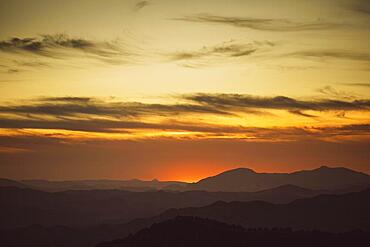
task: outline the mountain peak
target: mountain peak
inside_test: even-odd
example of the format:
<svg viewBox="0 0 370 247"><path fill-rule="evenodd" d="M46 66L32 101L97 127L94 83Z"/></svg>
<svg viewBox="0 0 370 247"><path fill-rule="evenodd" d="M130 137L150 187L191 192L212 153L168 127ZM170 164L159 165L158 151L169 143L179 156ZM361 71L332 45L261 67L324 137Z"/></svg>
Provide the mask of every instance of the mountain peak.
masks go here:
<svg viewBox="0 0 370 247"><path fill-rule="evenodd" d="M358 173L358 174L362 172L358 172L344 167L331 167L323 165L316 169L312 170L313 171L317 171L328 172L337 171L353 173Z"/></svg>
<svg viewBox="0 0 370 247"><path fill-rule="evenodd" d="M343 167L334 167L322 166L312 170L304 170L291 173L259 173L247 168L238 168L226 171L214 176L203 179L193 185L192 189L212 191L249 191L247 192L259 191L290 184L290 186L279 188L283 190L294 191L302 191L302 188L314 190L321 190L342 189L357 186L366 186L370 185L370 176L366 174L348 169Z"/></svg>
<svg viewBox="0 0 370 247"><path fill-rule="evenodd" d="M325 165L323 165L318 168L319 169L323 170L327 169L331 169L332 168Z"/></svg>
<svg viewBox="0 0 370 247"><path fill-rule="evenodd" d="M257 173L253 170L249 168L239 167L241 168L237 168L229 170L226 171L221 173L222 174L230 173L235 174L244 173L242 174L249 173L253 173L253 174Z"/></svg>

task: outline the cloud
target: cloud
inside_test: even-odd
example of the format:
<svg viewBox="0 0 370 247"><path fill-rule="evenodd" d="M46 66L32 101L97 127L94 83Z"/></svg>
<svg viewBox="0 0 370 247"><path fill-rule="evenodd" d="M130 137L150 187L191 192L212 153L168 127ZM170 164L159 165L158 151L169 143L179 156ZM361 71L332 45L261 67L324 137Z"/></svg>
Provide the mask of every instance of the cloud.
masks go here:
<svg viewBox="0 0 370 247"><path fill-rule="evenodd" d="M305 113L299 110L289 110L290 113L301 116L306 117L313 118L317 116L311 114Z"/></svg>
<svg viewBox="0 0 370 247"><path fill-rule="evenodd" d="M30 152L31 150L23 148L11 147L4 146L0 146L0 155L1 153L12 154L21 153Z"/></svg>
<svg viewBox="0 0 370 247"><path fill-rule="evenodd" d="M84 140L91 139L116 139L110 134L123 134L122 139L151 139L151 135L145 136L141 136L139 131L145 131L142 133L155 133L158 137L155 139L160 139L177 138L177 136L170 133L180 133L185 132L189 134L181 138L184 139L237 139L254 142L274 142L321 139L331 141L333 138L337 140L346 140L346 136L351 138L349 140L365 139L370 137L370 124L355 124L332 127L249 127L215 124L206 124L198 122L188 122L166 121L158 123L150 123L135 121L121 121L90 119L80 120L69 119L61 120L39 120L17 119L0 119L0 129L3 128L7 130L14 129L18 133L13 137L30 137L34 138L38 137L52 139L59 139L67 141L75 135L70 132L59 132L56 130L79 131L95 134L108 134L108 136L101 136L77 135L78 139ZM34 132L29 130L48 130L48 132ZM165 133L166 131L171 134L161 136L160 133ZM5 138L2 134L0 138Z"/></svg>
<svg viewBox="0 0 370 247"><path fill-rule="evenodd" d="M343 85L351 86L358 87L370 87L370 83L344 83Z"/></svg>
<svg viewBox="0 0 370 247"><path fill-rule="evenodd" d="M299 100L285 96L267 97L262 97L240 94L205 94L202 93L198 94L192 94L183 96L185 99L198 104L210 106L227 111L241 111L246 108L259 109L275 109L286 110L296 114L302 115L304 110L323 111L350 110L369 110L370 106L370 100L365 99L363 100L356 100L350 101L326 99L318 100Z"/></svg>
<svg viewBox="0 0 370 247"><path fill-rule="evenodd" d="M11 74L19 73L21 71L18 69L8 69L8 71L7 72Z"/></svg>
<svg viewBox="0 0 370 247"><path fill-rule="evenodd" d="M318 58L323 59L328 58L335 59L352 60L366 62L370 62L370 53L362 52L347 51L339 50L311 50L309 51L300 51L289 54L290 55L299 57L312 58Z"/></svg>
<svg viewBox="0 0 370 247"><path fill-rule="evenodd" d="M129 117L139 117L145 115L164 116L168 115L189 114L199 113L208 114L212 114L229 115L230 113L209 106L196 104L149 104L138 102L117 102L105 101L97 98L81 97L48 97L38 99L25 104L5 105L0 106L0 113L10 113L24 116L31 115L44 115L56 117L67 117L85 115L103 116L116 118Z"/></svg>
<svg viewBox="0 0 370 247"><path fill-rule="evenodd" d="M328 96L326 97L330 97L338 99L354 100L356 97L352 94L354 93L349 93L345 91L336 89L331 86L325 86L325 87L317 89L317 93L318 92L322 94Z"/></svg>
<svg viewBox="0 0 370 247"><path fill-rule="evenodd" d="M179 95L177 99L186 102L179 103L167 104L134 102L116 101L111 101L90 97L46 97L33 100L24 104L4 104L0 106L0 113L7 114L13 114L24 117L33 116L47 116L61 119L73 117L105 117L117 119L133 119L148 116L173 116L185 114L210 114L217 115L232 116L241 112L252 114L263 114L265 110L272 109L286 110L286 111L306 117L313 116L304 112L308 110L315 111L346 111L369 110L370 106L370 101L366 99L352 100L353 101L329 99L313 100L300 100L284 96L268 97L263 97L241 94L211 94L200 93L196 94Z"/></svg>
<svg viewBox="0 0 370 247"><path fill-rule="evenodd" d="M209 65L213 63L224 61L225 58L234 58L247 57L252 55L264 47L270 47L275 45L269 41L262 42L244 43L237 43L233 41L225 42L221 44L213 46L205 46L200 49L191 51L179 51L166 55L170 60L179 62L181 66L193 68L201 67Z"/></svg>
<svg viewBox="0 0 370 247"><path fill-rule="evenodd" d="M223 125L219 124L215 125L211 124L197 123L174 121L163 121L159 123L152 123L140 121L109 120L93 119L61 119L57 120L17 119L12 119L0 118L0 128L9 129L44 129L80 131L89 132L112 133L129 133L136 130L145 130L178 131L200 132L207 133L215 133L219 134L224 133L254 133L261 129L258 128L247 128Z"/></svg>
<svg viewBox="0 0 370 247"><path fill-rule="evenodd" d="M126 63L132 60L135 54L135 53L126 46L118 41L114 42L109 42L105 41L103 42L90 40L79 38L72 38L64 34L57 34L53 35L42 35L38 37L22 38L15 37L7 40L0 41L0 52L18 54L22 53L22 55L27 54L57 59L65 59L75 57L82 57L98 60L105 63L114 64L119 64ZM37 65L28 63L26 66L32 66Z"/></svg>
<svg viewBox="0 0 370 247"><path fill-rule="evenodd" d="M242 94L215 94L197 93L177 96L178 103L167 104L134 102L116 101L111 101L98 98L88 97L44 97L18 104L2 104L0 107L0 114L12 114L18 116L18 118L27 118L40 120L46 117L53 118L57 120L64 120L72 118L83 119L91 119L96 117L113 119L114 121L125 119L131 120L149 116L157 116L169 117L186 114L208 114L224 116L235 116L239 113L260 114L264 114L265 110L274 109L283 110L306 117L312 117L314 116L303 112L308 110L315 111L361 111L370 109L370 100L365 99L353 100L335 100L331 99L311 100L300 100L284 96L268 97L264 97Z"/></svg>
<svg viewBox="0 0 370 247"><path fill-rule="evenodd" d="M13 63L18 67L33 68L44 67L49 67L49 65L47 63L38 61L27 61L17 60L13 60Z"/></svg>
<svg viewBox="0 0 370 247"><path fill-rule="evenodd" d="M353 11L358 13L366 15L370 15L370 2L367 0L353 0L351 4L347 5L348 8Z"/></svg>
<svg viewBox="0 0 370 247"><path fill-rule="evenodd" d="M283 32L300 31L319 30L323 30L335 28L341 26L340 24L321 21L320 20L312 22L295 22L290 20L284 19L277 19L255 18L228 17L222 16L212 15L206 14L199 14L197 15L174 18L173 20L194 22L216 24L220 24L229 25L237 27L246 28L262 31L276 31Z"/></svg>
<svg viewBox="0 0 370 247"><path fill-rule="evenodd" d="M219 56L236 57L247 56L255 52L257 50L249 45L231 44L228 45L224 44L220 46L208 47L204 47L201 49L197 51L193 52L178 52L173 54L172 59L175 60L182 60L197 59L209 56Z"/></svg>
<svg viewBox="0 0 370 247"><path fill-rule="evenodd" d="M317 100L300 100L283 96L271 97L262 97L240 94L198 94L179 95L174 99L182 103L162 104L153 104L138 102L112 101L90 97L47 97L24 101L18 101L21 103L5 104L0 105L0 128L21 130L26 129L52 129L106 133L130 133L139 130L150 130L158 133L162 131L183 131L192 132L196 135L206 137L225 137L241 138L240 135L261 139L271 137L278 138L275 134L290 136L297 132L313 134L311 130L301 129L297 130L277 129L269 129L238 126L220 123L208 123L200 120L204 114L227 117L239 117L240 113L257 114L263 114L272 109L283 110L296 115L311 118L316 118L314 112L325 111L341 111L344 115L345 111L370 111L370 101L365 99L348 101L327 99ZM179 121L185 114L191 117Z"/></svg>
<svg viewBox="0 0 370 247"><path fill-rule="evenodd" d="M146 7L151 4L149 1L141 1L135 4L135 11L138 11Z"/></svg>

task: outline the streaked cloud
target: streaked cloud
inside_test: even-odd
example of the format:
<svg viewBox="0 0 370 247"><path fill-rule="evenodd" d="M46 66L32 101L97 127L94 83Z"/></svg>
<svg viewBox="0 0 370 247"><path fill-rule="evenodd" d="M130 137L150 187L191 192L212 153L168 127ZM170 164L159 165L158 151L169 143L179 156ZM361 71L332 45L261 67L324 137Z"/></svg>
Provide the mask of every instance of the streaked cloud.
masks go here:
<svg viewBox="0 0 370 247"><path fill-rule="evenodd" d="M198 94L180 95L171 99L170 103L153 103L114 101L90 97L47 97L13 103L2 104L0 108L0 129L7 135L12 135L7 132L23 135L31 134L60 138L75 138L79 139L90 138L121 138L125 139L150 138L175 138L179 137L188 138L247 139L272 141L302 138L329 138L339 136L360 135L367 136L369 129L367 124L360 121L337 124L337 127L302 126L288 125L284 127L277 127L273 124L269 127L263 127L256 122L252 126L248 125L248 119L245 115L263 117L263 122L268 121L275 117L270 111L276 110L283 111L295 118L300 117L315 119L323 112L340 112L344 114L348 111L368 112L370 108L370 101L365 99L361 100L340 100L324 99L300 100L284 96L270 97L263 97L241 94ZM319 120L325 122L325 117ZM218 118L223 120L214 121Z"/></svg>
<svg viewBox="0 0 370 247"><path fill-rule="evenodd" d="M352 94L354 93L348 93L348 92L343 90L339 90L331 86L327 86L317 89L317 93L318 92L326 96L327 97L338 99L354 100L356 97Z"/></svg>
<svg viewBox="0 0 370 247"><path fill-rule="evenodd" d="M1 153L6 154L15 154L27 152L28 152L32 151L24 148L10 147L4 146L0 146L0 155Z"/></svg>
<svg viewBox="0 0 370 247"><path fill-rule="evenodd" d="M330 59L334 59L351 60L363 62L370 62L370 53L366 52L347 51L343 50L308 50L306 51L299 51L289 54L290 55L300 57L309 58Z"/></svg>
<svg viewBox="0 0 370 247"><path fill-rule="evenodd" d="M117 101L112 101L89 97L63 97L41 98L21 104L3 104L0 108L0 113L15 114L22 116L43 115L56 117L58 118L85 115L105 116L119 119L124 118L135 118L143 116L170 116L184 114L210 114L231 116L239 112L254 114L262 114L263 110L270 109L284 110L299 114L306 110L319 111L329 111L346 110L350 111L369 110L370 106L370 100L364 99L359 99L350 101L346 100L325 99L313 100L300 100L284 96L268 97L264 97L242 94L214 94L199 93L195 94L180 95L177 99L180 103L167 104Z"/></svg>
<svg viewBox="0 0 370 247"><path fill-rule="evenodd" d="M221 109L226 109L230 108L235 109L251 108L264 109L280 109L292 111L301 110L299 111L310 110L319 111L342 110L368 110L370 107L370 100L365 99L363 100L356 100L350 101L326 99L316 100L300 100L284 96L268 97L262 97L240 94L205 94L201 93L197 94L187 95L183 97L191 102L195 102L199 104L211 106Z"/></svg>
<svg viewBox="0 0 370 247"><path fill-rule="evenodd" d="M351 86L358 87L370 87L370 83L344 83L343 85Z"/></svg>
<svg viewBox="0 0 370 247"><path fill-rule="evenodd" d="M223 62L227 59L246 57L250 56L266 48L274 47L274 43L267 41L261 42L243 43L239 43L232 40L231 41L222 43L222 44L211 46L203 46L201 49L189 51L178 51L167 55L170 60L173 61L179 62L179 64L185 67L194 67L192 68L208 66L219 62Z"/></svg>
<svg viewBox="0 0 370 247"><path fill-rule="evenodd" d="M349 9L356 12L357 13L368 15L370 15L370 2L367 0L355 0L351 2L353 3L347 5Z"/></svg>
<svg viewBox="0 0 370 247"><path fill-rule="evenodd" d="M80 56L110 64L121 64L131 62L134 60L135 53L119 41L114 41L110 42L106 41L97 41L80 38L74 38L64 34L56 34L54 35L43 35L36 37L32 37L20 38L16 37L6 40L0 41L0 52L16 54L24 56L27 55L32 55L56 59L66 59ZM33 63L27 62L20 62L27 66L41 65L42 62Z"/></svg>
<svg viewBox="0 0 370 247"><path fill-rule="evenodd" d="M135 11L138 11L146 7L151 4L149 1L139 1L141 2L137 2L135 5Z"/></svg>
<svg viewBox="0 0 370 247"><path fill-rule="evenodd" d="M138 117L144 115L172 115L192 113L215 114L228 115L229 113L210 106L195 104L149 104L138 102L115 102L105 101L101 99L91 97L68 97L52 98L43 98L29 102L25 104L5 105L0 106L0 113L11 113L23 115L29 115L33 114L38 115L45 115L57 117L68 116L77 116L82 114L89 115L107 116L116 118L127 117Z"/></svg>
<svg viewBox="0 0 370 247"><path fill-rule="evenodd" d="M291 20L285 19L258 18L238 17L231 17L214 15L206 14L199 14L197 15L173 18L173 20L195 22L201 23L218 24L228 25L237 27L253 29L253 30L266 31L288 32L297 31L323 30L336 28L342 26L342 24L334 23L327 22L319 20L310 22L296 22Z"/></svg>

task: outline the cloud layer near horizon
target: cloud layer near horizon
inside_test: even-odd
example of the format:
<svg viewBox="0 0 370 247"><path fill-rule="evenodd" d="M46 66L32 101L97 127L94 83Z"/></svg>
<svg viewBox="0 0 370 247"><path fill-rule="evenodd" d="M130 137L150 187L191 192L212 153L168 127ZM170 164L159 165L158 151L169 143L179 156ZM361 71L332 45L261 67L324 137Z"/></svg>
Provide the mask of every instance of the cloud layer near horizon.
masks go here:
<svg viewBox="0 0 370 247"><path fill-rule="evenodd" d="M68 139L104 138L109 139L184 138L205 139L209 138L232 139L241 139L259 141L270 141L293 140L311 138L326 139L344 137L366 138L370 133L369 124L366 120L357 117L357 120L347 116L348 112L368 113L370 108L370 101L366 99L360 99L348 101L344 100L323 99L301 100L283 96L269 97L262 97L239 94L210 94L200 93L194 94L178 95L175 100L179 103L151 103L114 101L88 97L48 97L25 101L23 104L12 103L4 104L0 107L0 127L3 131L2 135L27 135L31 134ZM285 114L294 120L302 118L313 119L311 123L304 125L284 124L279 120L281 116L275 114ZM337 124L331 123L333 117L337 119ZM270 125L266 125L265 120L272 121ZM328 124L323 125L319 122Z"/></svg>

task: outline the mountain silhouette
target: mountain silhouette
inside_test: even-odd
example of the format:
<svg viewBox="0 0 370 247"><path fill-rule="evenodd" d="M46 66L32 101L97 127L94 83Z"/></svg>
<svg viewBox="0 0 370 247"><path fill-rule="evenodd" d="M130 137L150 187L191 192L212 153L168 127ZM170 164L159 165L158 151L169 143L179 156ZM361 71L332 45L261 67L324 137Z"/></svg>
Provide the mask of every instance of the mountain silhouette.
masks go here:
<svg viewBox="0 0 370 247"><path fill-rule="evenodd" d="M141 180L137 179L125 180L115 180L103 179L101 180L73 180L59 181L37 180L21 180L20 182L26 185L30 188L51 192L56 192L70 190L92 190L103 189L110 190L117 189L129 191L147 191L160 190L166 187L174 186L180 188L184 187L188 183L176 181L159 181L155 179L148 181Z"/></svg>
<svg viewBox="0 0 370 247"><path fill-rule="evenodd" d="M359 229L363 230L370 231L370 188L363 191L339 195L321 195L311 198L299 199L287 204L274 204L262 201L244 202L224 202L220 201L204 207L194 207L179 209L171 209L160 216L165 219L179 216L193 216L212 219L232 224L238 224L247 227L290 227L296 229L305 229L312 230L317 229L327 231L346 231Z"/></svg>
<svg viewBox="0 0 370 247"><path fill-rule="evenodd" d="M125 238L103 243L97 245L97 247L137 247L141 246L150 247L171 247L175 246L184 247L188 246L201 247L207 246L212 247L222 247L226 246L233 247L241 247L250 246L267 247L276 246L295 247L299 246L304 247L309 247L316 246L320 247L333 246L339 247L358 246L366 246L370 245L370 233L360 232L352 232L337 234L315 231L293 231L289 229L245 229L239 226L234 225L230 225L212 220L193 217L177 217L151 226Z"/></svg>
<svg viewBox="0 0 370 247"><path fill-rule="evenodd" d="M0 187L12 187L23 188L27 188L27 185L24 184L20 182L13 180L0 178Z"/></svg>
<svg viewBox="0 0 370 247"><path fill-rule="evenodd" d="M290 173L259 173L247 168L239 168L223 172L215 176L202 179L199 182L187 185L186 189L196 190L213 191L258 191L276 187L288 184L310 189L323 190L339 190L351 187L362 186L370 186L370 176L366 174L358 172L345 168L340 167L332 168L324 166L313 170L307 170Z"/></svg>
<svg viewBox="0 0 370 247"><path fill-rule="evenodd" d="M262 200L277 203L283 203L290 202L296 199L315 196L326 192L327 191L310 190L290 185L287 185L276 188L257 192L214 192L196 191L176 192L166 191L134 192L118 190L75 190L59 192L48 192L31 189L23 189L12 187L0 187L0 200L1 208L0 215L2 220L0 222L0 228L7 228L27 226L34 224L38 224L46 226L59 225L74 226L78 225L83 226L104 223L113 223L126 222L136 218L151 217L161 213L166 210L172 208L195 207L204 206L221 200L226 202L237 201L245 201Z"/></svg>
<svg viewBox="0 0 370 247"><path fill-rule="evenodd" d="M321 195L316 197L297 200L287 204L273 204L261 201L245 202L217 202L204 207L192 207L180 209L172 209L153 217L136 219L126 223L118 224L107 224L81 227L43 226L32 226L13 229L6 229L0 230L0 243L7 243L3 245L9 247L33 246L42 247L90 247L102 242L126 237L152 225L181 216L187 216L211 219L230 224L240 225L246 228L291 228L295 231L300 229L336 232L359 230L370 231L370 214L369 210L370 189L364 191L339 195ZM341 246L329 243L325 246ZM368 246L352 244L346 246ZM161 233L162 236L170 233Z"/></svg>
<svg viewBox="0 0 370 247"><path fill-rule="evenodd" d="M259 173L247 168L239 168L226 171L214 176L205 178L195 183L190 183L174 181L159 181L155 179L150 181L145 181L136 179L128 180L75 180L59 181L37 180L24 180L18 181L6 179L0 179L0 187L12 186L22 188L28 188L51 192L57 192L69 190L122 190L139 192L163 190L170 191L191 191L198 190L216 192L253 192L260 191L286 185L292 185L308 189L316 190L345 191L349 192L355 189L363 189L370 186L370 175L341 167L329 168L331 167L324 166L311 170L304 170L291 173Z"/></svg>

